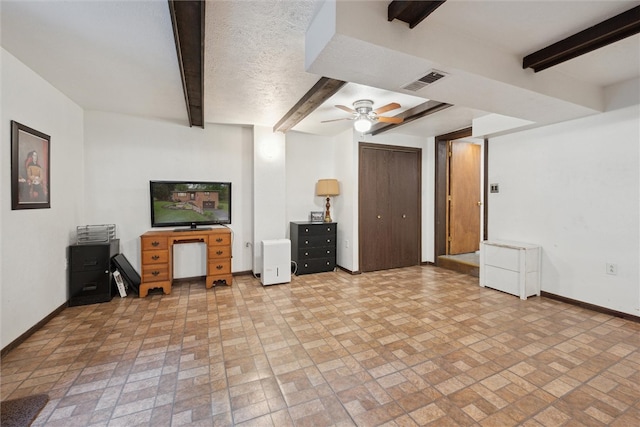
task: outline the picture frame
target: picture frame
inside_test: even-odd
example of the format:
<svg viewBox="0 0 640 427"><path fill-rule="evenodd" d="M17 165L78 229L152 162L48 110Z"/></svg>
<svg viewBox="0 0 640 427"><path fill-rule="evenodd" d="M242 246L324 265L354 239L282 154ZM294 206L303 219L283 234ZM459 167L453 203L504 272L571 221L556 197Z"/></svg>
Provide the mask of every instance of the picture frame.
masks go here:
<svg viewBox="0 0 640 427"><path fill-rule="evenodd" d="M50 208L51 195L50 188L50 136L12 120L11 125L11 182L12 210Z"/></svg>
<svg viewBox="0 0 640 427"><path fill-rule="evenodd" d="M311 211L310 214L310 221L313 222L324 222L324 212L320 211Z"/></svg>

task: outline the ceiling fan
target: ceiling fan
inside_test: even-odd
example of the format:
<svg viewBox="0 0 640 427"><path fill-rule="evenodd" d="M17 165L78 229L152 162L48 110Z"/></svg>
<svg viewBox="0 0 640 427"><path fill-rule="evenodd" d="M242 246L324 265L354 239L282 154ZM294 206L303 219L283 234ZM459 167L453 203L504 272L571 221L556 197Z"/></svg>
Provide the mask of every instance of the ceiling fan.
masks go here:
<svg viewBox="0 0 640 427"><path fill-rule="evenodd" d="M322 123L344 120L353 120L355 129L360 132L365 132L369 131L374 123L379 122L391 123L398 124L403 122L403 118L399 117L392 117L380 116L379 114L400 108L400 104L393 102L373 110L373 106L374 102L372 100L364 99L353 102L353 109L343 105L336 105L334 106L353 115L350 117L322 121Z"/></svg>

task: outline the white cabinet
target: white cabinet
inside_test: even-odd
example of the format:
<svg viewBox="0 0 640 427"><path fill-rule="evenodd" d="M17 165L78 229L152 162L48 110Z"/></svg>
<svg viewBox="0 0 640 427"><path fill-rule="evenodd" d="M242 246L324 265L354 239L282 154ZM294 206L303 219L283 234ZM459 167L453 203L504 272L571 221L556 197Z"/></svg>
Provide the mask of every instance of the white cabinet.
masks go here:
<svg viewBox="0 0 640 427"><path fill-rule="evenodd" d="M524 300L529 296L540 295L540 276L541 250L540 246L527 243L496 240L481 242L480 259L480 286L492 288L518 296Z"/></svg>

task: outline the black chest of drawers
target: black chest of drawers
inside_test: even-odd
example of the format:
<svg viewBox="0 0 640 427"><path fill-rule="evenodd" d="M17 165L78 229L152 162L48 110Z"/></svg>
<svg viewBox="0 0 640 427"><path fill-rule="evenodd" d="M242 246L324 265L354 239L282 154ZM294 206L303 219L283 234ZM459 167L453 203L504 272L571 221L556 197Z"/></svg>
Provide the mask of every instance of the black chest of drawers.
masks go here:
<svg viewBox="0 0 640 427"><path fill-rule="evenodd" d="M119 253L119 238L107 243L86 244L69 246L69 306L83 305L110 301L114 294L111 280L112 276L110 264L111 258Z"/></svg>
<svg viewBox="0 0 640 427"><path fill-rule="evenodd" d="M294 222L290 222L291 259L296 262L297 266L296 274L298 275L331 271L335 269L336 265L336 237L337 223L332 222L328 223Z"/></svg>

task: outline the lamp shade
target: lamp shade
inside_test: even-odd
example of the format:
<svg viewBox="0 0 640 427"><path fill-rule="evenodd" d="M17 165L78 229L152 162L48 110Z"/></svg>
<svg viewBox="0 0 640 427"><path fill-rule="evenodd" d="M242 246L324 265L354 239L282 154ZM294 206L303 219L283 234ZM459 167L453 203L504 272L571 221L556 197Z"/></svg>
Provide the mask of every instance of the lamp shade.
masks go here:
<svg viewBox="0 0 640 427"><path fill-rule="evenodd" d="M339 184L337 179L319 179L316 185L316 195L321 196L335 196L340 194L339 189Z"/></svg>

